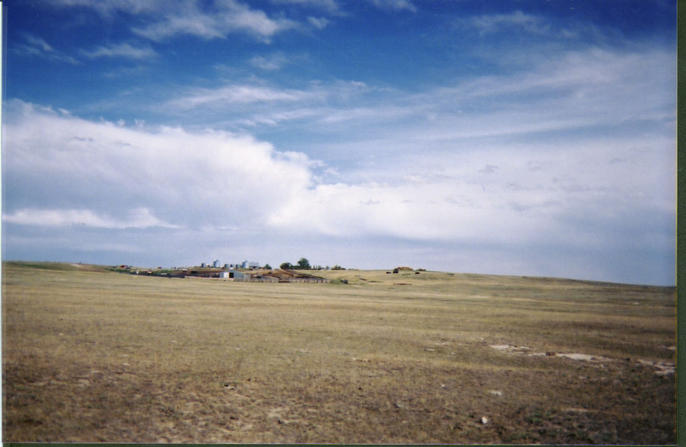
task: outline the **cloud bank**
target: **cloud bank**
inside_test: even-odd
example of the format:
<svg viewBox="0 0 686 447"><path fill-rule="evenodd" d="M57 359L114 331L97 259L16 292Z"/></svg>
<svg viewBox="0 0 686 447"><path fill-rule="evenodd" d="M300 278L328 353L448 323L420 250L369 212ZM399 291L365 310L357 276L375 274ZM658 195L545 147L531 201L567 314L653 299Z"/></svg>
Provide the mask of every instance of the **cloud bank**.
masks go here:
<svg viewBox="0 0 686 447"><path fill-rule="evenodd" d="M348 241L395 240L399 243L469 247L499 247L520 259L528 249L559 250L561 259L581 250L609 253L626 246L628 237L636 251L670 252L673 226L672 180L658 177L671 169L663 148L671 142L652 138L597 140L583 147L559 144L553 151L547 143L487 147L450 154L408 155L389 161L379 172L371 165L356 172L357 181L328 182L320 175L328 166L300 152L279 151L270 144L250 136L212 130L191 131L178 127L127 126L106 121L90 121L48 108L14 100L9 105L4 162L6 198L3 221L19 228L55 228L82 227L105 231L142 230L155 233L154 239L169 231L187 245L202 232L204 238L256 237L286 241L328 238L316 251ZM20 241L22 232L15 230L9 240Z"/></svg>

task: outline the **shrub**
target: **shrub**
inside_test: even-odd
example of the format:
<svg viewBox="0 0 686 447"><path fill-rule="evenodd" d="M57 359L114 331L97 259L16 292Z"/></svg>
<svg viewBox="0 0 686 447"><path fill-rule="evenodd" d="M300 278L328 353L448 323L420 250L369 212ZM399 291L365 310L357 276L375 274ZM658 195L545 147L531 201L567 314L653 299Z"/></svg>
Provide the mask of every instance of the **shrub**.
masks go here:
<svg viewBox="0 0 686 447"><path fill-rule="evenodd" d="M349 283L347 279L334 279L329 282L331 284L347 284Z"/></svg>

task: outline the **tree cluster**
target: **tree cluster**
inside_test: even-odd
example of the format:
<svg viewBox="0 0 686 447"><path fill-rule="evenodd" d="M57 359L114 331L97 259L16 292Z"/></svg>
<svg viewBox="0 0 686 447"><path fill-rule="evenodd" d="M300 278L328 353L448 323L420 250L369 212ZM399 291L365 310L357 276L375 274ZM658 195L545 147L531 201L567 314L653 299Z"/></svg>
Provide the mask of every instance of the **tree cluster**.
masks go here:
<svg viewBox="0 0 686 447"><path fill-rule="evenodd" d="M306 258L302 258L294 265L289 262L285 262L280 265L281 270L282 269L288 269L305 270L309 270L312 268L309 262Z"/></svg>
<svg viewBox="0 0 686 447"><path fill-rule="evenodd" d="M305 258L301 258L296 264L292 264L289 262L285 262L280 265L280 269L295 270L330 270L328 269L337 270L345 270L345 268L338 265L332 267L326 266L326 267L319 265L310 265L309 261Z"/></svg>

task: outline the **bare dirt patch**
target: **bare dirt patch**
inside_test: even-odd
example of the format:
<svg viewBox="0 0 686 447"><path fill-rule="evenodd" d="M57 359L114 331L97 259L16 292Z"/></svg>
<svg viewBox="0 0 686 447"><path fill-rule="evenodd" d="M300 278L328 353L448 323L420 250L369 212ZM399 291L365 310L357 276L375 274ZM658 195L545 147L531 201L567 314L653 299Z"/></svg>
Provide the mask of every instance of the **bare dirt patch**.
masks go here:
<svg viewBox="0 0 686 447"><path fill-rule="evenodd" d="M675 364L673 363L661 361L655 361L645 360L639 359L639 363L644 365L653 367L655 370L655 374L659 376L664 376L668 375L675 374Z"/></svg>
<svg viewBox="0 0 686 447"><path fill-rule="evenodd" d="M491 348L498 351L516 354L522 354L528 356L553 358L556 357L563 358L590 363L602 367L610 363L620 361L619 359L615 359L603 356L580 353L541 352L537 352L528 347L524 346L510 345L505 344L503 345L490 345ZM634 361L639 365L648 366L654 368L656 375L661 376L671 375L675 373L675 364L671 362L640 359ZM632 361L628 357L625 361Z"/></svg>

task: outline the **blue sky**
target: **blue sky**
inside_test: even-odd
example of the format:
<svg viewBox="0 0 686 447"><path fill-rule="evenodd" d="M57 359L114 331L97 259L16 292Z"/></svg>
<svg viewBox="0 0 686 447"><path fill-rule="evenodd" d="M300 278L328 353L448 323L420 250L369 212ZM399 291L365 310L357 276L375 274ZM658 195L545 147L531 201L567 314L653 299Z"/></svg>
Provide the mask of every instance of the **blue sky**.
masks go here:
<svg viewBox="0 0 686 447"><path fill-rule="evenodd" d="M6 48L3 123L3 258L168 266L200 264L215 259L230 263L246 259L274 265L307 257L314 264L378 269L402 265L446 271L548 276L668 285L674 283L675 207L676 1L646 1L292 0L239 1L5 0Z"/></svg>

